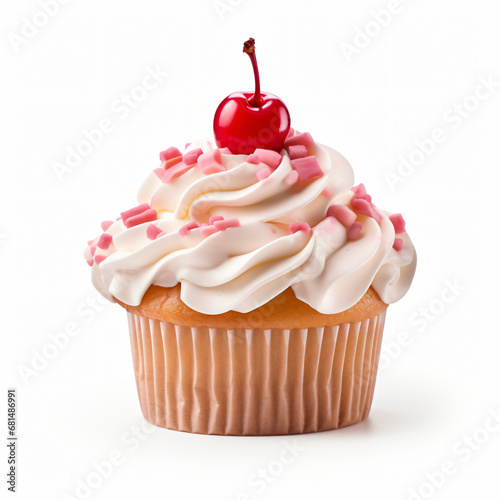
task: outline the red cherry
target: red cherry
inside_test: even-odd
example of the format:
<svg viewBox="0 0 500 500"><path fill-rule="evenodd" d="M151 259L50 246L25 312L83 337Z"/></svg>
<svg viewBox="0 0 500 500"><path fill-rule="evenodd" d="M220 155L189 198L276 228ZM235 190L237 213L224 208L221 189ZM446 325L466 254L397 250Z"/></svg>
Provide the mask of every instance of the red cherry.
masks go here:
<svg viewBox="0 0 500 500"><path fill-rule="evenodd" d="M251 60L255 77L255 92L239 92L231 94L222 101L218 107L214 117L214 132L216 143L219 148L228 147L233 154L251 154L258 148L274 150L279 152L283 147L286 138L290 129L290 117L287 107L279 98L269 93L261 93L259 74L255 52L255 40L251 37L244 45L243 52L247 53Z"/></svg>

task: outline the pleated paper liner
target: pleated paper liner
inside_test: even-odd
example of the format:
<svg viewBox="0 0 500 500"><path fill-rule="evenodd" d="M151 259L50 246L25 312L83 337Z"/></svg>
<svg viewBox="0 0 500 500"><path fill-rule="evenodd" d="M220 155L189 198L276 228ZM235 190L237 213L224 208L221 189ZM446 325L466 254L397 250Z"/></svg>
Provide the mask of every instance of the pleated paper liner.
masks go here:
<svg viewBox="0 0 500 500"><path fill-rule="evenodd" d="M134 367L140 403L144 417L151 423L165 428L195 433L225 435L286 435L335 429L357 423L367 418L372 403L385 316L385 311L378 316L359 322L321 328L283 330L241 329L229 330L180 326L128 313Z"/></svg>

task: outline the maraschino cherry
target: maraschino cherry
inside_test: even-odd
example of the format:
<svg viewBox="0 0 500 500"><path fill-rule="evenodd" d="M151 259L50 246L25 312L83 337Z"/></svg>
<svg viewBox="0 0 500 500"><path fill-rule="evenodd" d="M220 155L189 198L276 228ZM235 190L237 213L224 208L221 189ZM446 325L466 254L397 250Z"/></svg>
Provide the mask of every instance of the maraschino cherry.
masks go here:
<svg viewBox="0 0 500 500"><path fill-rule="evenodd" d="M260 91L260 80L255 51L255 41L252 37L244 43L243 51L249 55L255 76L255 92L240 92L232 93L223 100L218 107L214 119L214 132L216 143L219 148L227 147L234 154L251 154L258 148L278 151L282 149L290 128L290 117L287 107L277 96Z"/></svg>

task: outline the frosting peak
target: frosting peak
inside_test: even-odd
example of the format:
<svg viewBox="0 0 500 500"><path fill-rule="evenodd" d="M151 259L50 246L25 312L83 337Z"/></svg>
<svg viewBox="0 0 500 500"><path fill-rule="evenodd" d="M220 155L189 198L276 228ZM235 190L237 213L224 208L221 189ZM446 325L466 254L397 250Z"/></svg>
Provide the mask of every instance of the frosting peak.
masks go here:
<svg viewBox="0 0 500 500"><path fill-rule="evenodd" d="M181 299L191 308L204 314L220 314L230 310L248 312L264 304L290 286L297 297L321 313L332 314L348 309L372 286L384 302L392 303L400 299L410 287L416 264L416 255L400 214L391 215L375 207L363 185L353 187L354 177L352 168L344 157L331 148L315 143L310 135L291 132L281 153L260 149L249 155L232 155L229 150L216 148L211 141L200 141L190 144L183 155L177 148L171 148L161 153L162 164L150 174L138 192L139 205L122 213L120 219L102 224L104 233L90 242L84 254L92 269L93 284L109 300L116 298L130 305L138 305L150 285L171 287L181 282Z"/></svg>

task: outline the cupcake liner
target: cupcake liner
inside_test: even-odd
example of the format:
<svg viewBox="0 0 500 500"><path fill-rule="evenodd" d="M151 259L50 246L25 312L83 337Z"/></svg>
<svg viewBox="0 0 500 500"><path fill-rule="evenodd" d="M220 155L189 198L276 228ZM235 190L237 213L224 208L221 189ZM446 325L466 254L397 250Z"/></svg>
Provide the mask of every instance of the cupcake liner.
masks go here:
<svg viewBox="0 0 500 500"><path fill-rule="evenodd" d="M141 409L146 420L155 425L171 429L196 433L224 435L281 435L313 432L339 428L362 421L368 416L372 403L385 316L385 311L378 316L358 322L320 328L282 330L278 329L233 329L181 326L128 313L134 368Z"/></svg>

